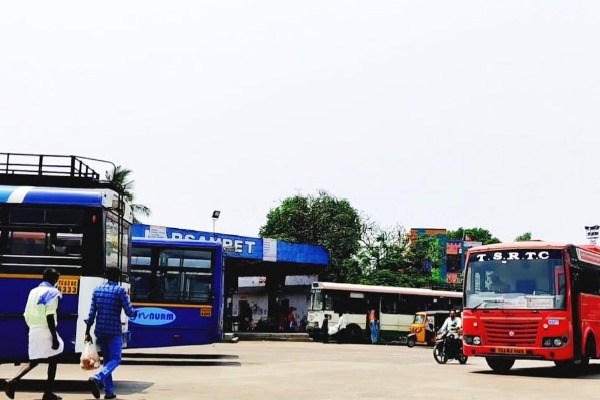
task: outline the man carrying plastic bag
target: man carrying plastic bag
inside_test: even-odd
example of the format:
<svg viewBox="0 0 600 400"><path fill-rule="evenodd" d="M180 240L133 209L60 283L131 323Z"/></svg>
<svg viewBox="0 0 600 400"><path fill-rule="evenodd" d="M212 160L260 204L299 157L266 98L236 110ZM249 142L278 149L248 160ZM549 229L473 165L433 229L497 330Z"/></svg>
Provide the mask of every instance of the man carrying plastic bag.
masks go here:
<svg viewBox="0 0 600 400"><path fill-rule="evenodd" d="M85 342L85 347L82 353L80 360L80 365L83 370L91 370L96 369L100 367L100 358L93 343L89 342Z"/></svg>
<svg viewBox="0 0 600 400"><path fill-rule="evenodd" d="M119 285L120 271L115 268L108 268L105 274L108 282L102 284L94 290L88 318L86 322L87 327L85 337L86 342L93 343L90 333L91 327L96 321L94 332L103 357L103 368L96 374L88 379L91 392L97 400L100 396L100 385L104 383L105 399L112 399L116 398L112 376L112 372L116 369L121 362L122 344L121 310L124 310L126 315L131 318L137 316L137 311L133 309L128 295L125 289Z"/></svg>

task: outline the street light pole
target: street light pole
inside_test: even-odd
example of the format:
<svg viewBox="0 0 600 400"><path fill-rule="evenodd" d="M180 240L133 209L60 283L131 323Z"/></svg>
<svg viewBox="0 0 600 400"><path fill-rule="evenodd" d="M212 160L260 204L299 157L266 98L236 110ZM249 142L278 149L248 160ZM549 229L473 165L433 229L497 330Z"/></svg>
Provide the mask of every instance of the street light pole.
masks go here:
<svg viewBox="0 0 600 400"><path fill-rule="evenodd" d="M590 242L590 244L594 244L595 245L600 234L600 226L598 225L595 225L591 226L585 226L585 227L587 234L587 238Z"/></svg>
<svg viewBox="0 0 600 400"><path fill-rule="evenodd" d="M213 236L216 232L216 222L220 215L220 211L218 210L214 210L212 214L213 226Z"/></svg>

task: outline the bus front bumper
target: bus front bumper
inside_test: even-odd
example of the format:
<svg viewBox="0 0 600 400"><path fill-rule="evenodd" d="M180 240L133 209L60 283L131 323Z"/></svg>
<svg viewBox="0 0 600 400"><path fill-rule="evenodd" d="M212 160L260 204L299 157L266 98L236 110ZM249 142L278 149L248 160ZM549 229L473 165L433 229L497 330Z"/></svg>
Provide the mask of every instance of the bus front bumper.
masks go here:
<svg viewBox="0 0 600 400"><path fill-rule="evenodd" d="M566 345L561 347L521 347L483 346L469 345L463 342L463 352L466 356L471 357L477 356L486 357L508 358L517 359L545 360L550 361L564 361L573 359L573 352L571 346Z"/></svg>

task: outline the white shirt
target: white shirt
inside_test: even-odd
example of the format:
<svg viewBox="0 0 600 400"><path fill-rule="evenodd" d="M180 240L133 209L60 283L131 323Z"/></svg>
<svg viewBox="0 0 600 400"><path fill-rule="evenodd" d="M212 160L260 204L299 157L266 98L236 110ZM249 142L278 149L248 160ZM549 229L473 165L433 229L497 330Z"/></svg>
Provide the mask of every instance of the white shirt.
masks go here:
<svg viewBox="0 0 600 400"><path fill-rule="evenodd" d="M335 325L334 325L328 329L328 334L331 335L332 335L340 331L341 330L346 328L346 322L344 316L340 316L338 323Z"/></svg>
<svg viewBox="0 0 600 400"><path fill-rule="evenodd" d="M456 316L453 320L450 316L445 321L440 330L442 331L442 332L447 330L450 334L458 333L458 330L462 328L462 322L460 318Z"/></svg>
<svg viewBox="0 0 600 400"><path fill-rule="evenodd" d="M40 286L31 290L28 296L25 310L23 315L29 328L38 327L48 327L48 323L46 317L53 314L56 327L58 325L57 316L57 310L59 299L58 297L54 298L48 305L38 304L40 297L49 289L46 287Z"/></svg>

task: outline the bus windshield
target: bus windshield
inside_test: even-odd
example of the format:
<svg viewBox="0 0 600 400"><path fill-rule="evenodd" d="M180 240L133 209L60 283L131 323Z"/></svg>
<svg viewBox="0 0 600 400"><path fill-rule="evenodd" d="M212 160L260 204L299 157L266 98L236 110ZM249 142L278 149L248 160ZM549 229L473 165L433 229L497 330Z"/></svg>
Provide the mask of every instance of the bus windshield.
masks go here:
<svg viewBox="0 0 600 400"><path fill-rule="evenodd" d="M468 260L465 289L466 308L531 309L565 309L565 270L561 250L529 250L519 249L472 253Z"/></svg>
<svg viewBox="0 0 600 400"><path fill-rule="evenodd" d="M321 290L313 290L311 294L311 300L310 304L311 310L315 311L319 311L323 310L323 295Z"/></svg>

